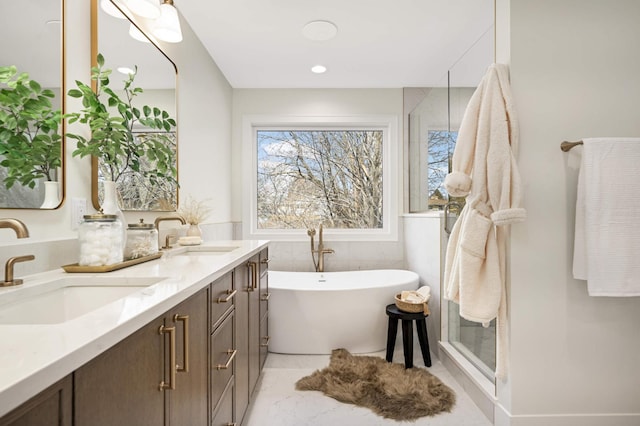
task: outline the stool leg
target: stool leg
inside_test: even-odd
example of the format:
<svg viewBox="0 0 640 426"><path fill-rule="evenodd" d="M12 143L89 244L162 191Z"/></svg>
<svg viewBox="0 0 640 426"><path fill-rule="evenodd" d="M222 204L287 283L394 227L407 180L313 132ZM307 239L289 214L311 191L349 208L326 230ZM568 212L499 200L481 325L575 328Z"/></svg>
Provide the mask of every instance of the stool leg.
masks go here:
<svg viewBox="0 0 640 426"><path fill-rule="evenodd" d="M423 357L424 362L426 367L431 367L432 363L431 362L430 351L427 332L425 319L420 320L416 320L418 338L420 345Z"/></svg>
<svg viewBox="0 0 640 426"><path fill-rule="evenodd" d="M397 333L398 323L398 319L396 318L389 317L388 326L387 342L386 353L386 361L392 362Z"/></svg>
<svg viewBox="0 0 640 426"><path fill-rule="evenodd" d="M403 342L404 355L405 363L405 368L413 368L413 339L412 320L402 320Z"/></svg>

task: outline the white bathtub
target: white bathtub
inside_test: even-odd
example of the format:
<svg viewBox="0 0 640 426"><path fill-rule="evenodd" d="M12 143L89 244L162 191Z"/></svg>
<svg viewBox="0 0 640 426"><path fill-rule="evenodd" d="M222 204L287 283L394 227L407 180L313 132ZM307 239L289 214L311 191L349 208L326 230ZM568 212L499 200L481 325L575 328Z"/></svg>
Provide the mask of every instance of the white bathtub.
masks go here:
<svg viewBox="0 0 640 426"><path fill-rule="evenodd" d="M404 270L371 270L365 271L330 272L321 273L269 271L269 290L271 294L269 302L269 351L274 353L297 354L330 354L333 349L344 348L353 353L368 353L382 350L386 347L387 317L385 313L385 306L394 302L394 295L403 290L416 290L419 285L419 278L416 273Z"/></svg>

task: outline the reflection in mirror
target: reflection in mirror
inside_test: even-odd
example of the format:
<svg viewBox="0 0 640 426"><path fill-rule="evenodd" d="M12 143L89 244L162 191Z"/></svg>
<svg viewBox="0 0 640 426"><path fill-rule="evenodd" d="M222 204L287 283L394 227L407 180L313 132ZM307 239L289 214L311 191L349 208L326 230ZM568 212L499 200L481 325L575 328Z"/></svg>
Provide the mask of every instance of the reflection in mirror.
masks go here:
<svg viewBox="0 0 640 426"><path fill-rule="evenodd" d="M450 170L450 163L458 133L466 107L473 93L493 60L494 52L493 32L490 27L466 52L464 56L457 61L434 87L405 89L405 104L410 100L408 121L409 177L409 211L413 213L434 210L442 210L449 201L461 203L465 201L451 199L444 186L444 179Z"/></svg>
<svg viewBox="0 0 640 426"><path fill-rule="evenodd" d="M172 119L176 117L176 67L157 46L150 42L129 19L124 19L110 0L93 0L94 11L97 17L93 33L97 40L93 45L93 58L99 53L105 57L104 69L111 69L110 86L122 99L127 99L127 95L122 89L132 70L136 70L134 86L142 89L131 103L141 111L146 106L162 111L166 111ZM116 178L122 210L149 211L175 211L178 203L177 172L173 173L173 180L148 176L156 167L153 160L141 159L140 170L127 169ZM132 130L133 135L137 144L161 143L170 148L172 153L172 168L177 168L177 130L175 126L168 131L160 131L144 125L137 119ZM102 181L109 179L108 166L103 161L94 158L92 194L94 207L99 208L102 197Z"/></svg>
<svg viewBox="0 0 640 426"><path fill-rule="evenodd" d="M62 136L64 123L61 117L64 112L64 66L63 43L64 34L63 23L64 0L22 0L0 2L0 15L3 21L0 30L0 208L38 208L51 209L59 207L64 197L64 144Z"/></svg>

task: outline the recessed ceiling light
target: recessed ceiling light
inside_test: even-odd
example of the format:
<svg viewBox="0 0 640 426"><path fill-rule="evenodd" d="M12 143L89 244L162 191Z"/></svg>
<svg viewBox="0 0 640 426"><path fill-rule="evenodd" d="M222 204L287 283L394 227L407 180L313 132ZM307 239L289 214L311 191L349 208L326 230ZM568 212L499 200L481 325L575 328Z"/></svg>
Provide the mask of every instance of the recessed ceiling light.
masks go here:
<svg viewBox="0 0 640 426"><path fill-rule="evenodd" d="M305 37L311 40L319 41L323 41L331 39L336 36L338 30L336 25L331 22L327 21L317 20L318 21L313 21L306 24L303 29L302 32Z"/></svg>
<svg viewBox="0 0 640 426"><path fill-rule="evenodd" d="M325 66L321 65L316 65L311 68L312 73L321 74L327 71L327 69Z"/></svg>

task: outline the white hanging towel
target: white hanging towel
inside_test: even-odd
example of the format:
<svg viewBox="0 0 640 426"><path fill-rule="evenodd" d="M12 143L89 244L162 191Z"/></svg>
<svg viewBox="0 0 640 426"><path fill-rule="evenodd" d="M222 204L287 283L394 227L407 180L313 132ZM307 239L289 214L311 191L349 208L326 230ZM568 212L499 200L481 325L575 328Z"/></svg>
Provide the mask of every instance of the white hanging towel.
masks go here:
<svg viewBox="0 0 640 426"><path fill-rule="evenodd" d="M640 296L640 138L588 138L583 140L582 162L579 174L577 193L573 267L573 276L577 279L587 280L589 296Z"/></svg>

